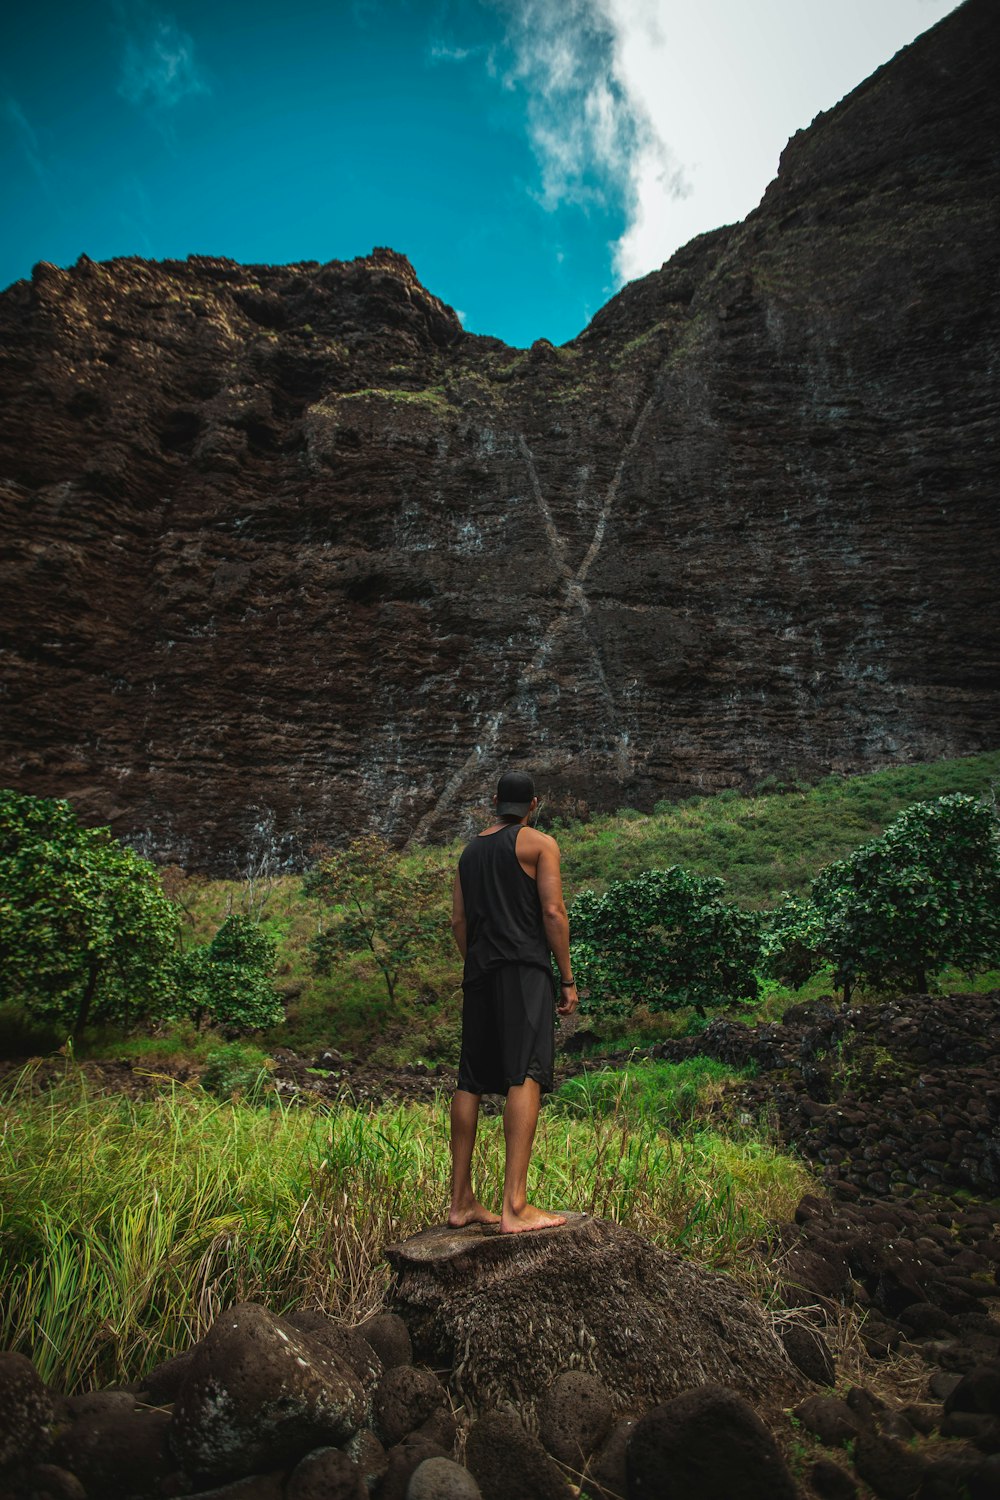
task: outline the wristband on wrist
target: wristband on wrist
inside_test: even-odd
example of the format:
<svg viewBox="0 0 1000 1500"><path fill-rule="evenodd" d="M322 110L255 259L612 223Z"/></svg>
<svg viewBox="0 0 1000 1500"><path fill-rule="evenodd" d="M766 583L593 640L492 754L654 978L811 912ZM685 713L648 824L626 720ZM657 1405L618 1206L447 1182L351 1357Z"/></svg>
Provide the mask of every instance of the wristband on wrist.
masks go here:
<svg viewBox="0 0 1000 1500"><path fill-rule="evenodd" d="M565 979L561 979L560 982L561 986L566 987L570 987L575 986L575 979L571 978Z"/></svg>

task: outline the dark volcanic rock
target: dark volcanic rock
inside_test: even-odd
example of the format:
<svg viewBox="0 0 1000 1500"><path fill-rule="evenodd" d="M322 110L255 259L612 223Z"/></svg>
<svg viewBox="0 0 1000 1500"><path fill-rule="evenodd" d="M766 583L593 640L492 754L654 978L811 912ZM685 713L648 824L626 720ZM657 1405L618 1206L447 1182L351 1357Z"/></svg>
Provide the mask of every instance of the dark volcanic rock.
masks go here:
<svg viewBox="0 0 1000 1500"><path fill-rule="evenodd" d="M795 1323L782 1332L782 1340L786 1353L799 1370L817 1385L832 1386L835 1379L835 1365L832 1354L826 1341L818 1331Z"/></svg>
<svg viewBox="0 0 1000 1500"><path fill-rule="evenodd" d="M101 1407L80 1416L60 1431L52 1449L53 1462L80 1478L88 1495L99 1495L110 1500L126 1497L130 1500L157 1500L160 1496L184 1493L178 1472L181 1467L169 1450L170 1415L164 1411L136 1409L133 1402L132 1409Z"/></svg>
<svg viewBox="0 0 1000 1500"><path fill-rule="evenodd" d="M377 1354L383 1366L387 1369L412 1363L413 1354L410 1336L404 1321L395 1313L382 1312L374 1315L362 1324L357 1331Z"/></svg>
<svg viewBox="0 0 1000 1500"><path fill-rule="evenodd" d="M255 1304L238 1304L220 1315L198 1346L175 1405L170 1432L171 1446L187 1470L210 1481L235 1478L301 1458L313 1448L346 1442L363 1422L366 1400L358 1378L324 1345Z"/></svg>
<svg viewBox="0 0 1000 1500"><path fill-rule="evenodd" d="M375 1389L372 1404L375 1429L382 1442L391 1447L422 1426L436 1413L447 1406L447 1397L445 1391L431 1370L412 1366L400 1366L386 1370Z"/></svg>
<svg viewBox="0 0 1000 1500"><path fill-rule="evenodd" d="M54 1412L52 1397L29 1359L18 1353L0 1352L0 1468L38 1456L47 1441L48 1431Z"/></svg>
<svg viewBox="0 0 1000 1500"><path fill-rule="evenodd" d="M285 1486L285 1500L367 1500L368 1491L359 1469L345 1453L333 1446L314 1450L302 1459L289 1476Z"/></svg>
<svg viewBox="0 0 1000 1500"><path fill-rule="evenodd" d="M736 1392L714 1385L704 1385L646 1413L636 1425L627 1448L628 1500L664 1500L697 1495L700 1500L797 1500L796 1487L773 1438L756 1413Z"/></svg>
<svg viewBox="0 0 1000 1500"><path fill-rule="evenodd" d="M448 1459L434 1458L423 1461L412 1475L407 1490L407 1500L479 1500L481 1491L468 1470Z"/></svg>
<svg viewBox="0 0 1000 1500"><path fill-rule="evenodd" d="M379 1500L406 1500L409 1483L412 1476L423 1463L435 1458L446 1458L444 1451L437 1445L420 1437L412 1437L392 1448L387 1456L387 1467L377 1490Z"/></svg>
<svg viewBox="0 0 1000 1500"><path fill-rule="evenodd" d="M587 1460L603 1441L612 1425L613 1411L611 1398L601 1381L584 1371L569 1370L560 1375L543 1395L538 1404L539 1437L551 1455L576 1471L582 1471Z"/></svg>
<svg viewBox="0 0 1000 1500"><path fill-rule="evenodd" d="M744 784L792 765L806 774L980 750L996 743L997 450L992 438L1000 375L996 265L1000 96L993 83L1000 19L994 0L969 0L790 142L761 205L743 224L696 238L660 270L625 288L569 346L518 351L469 334L391 250L347 263L245 266L219 259L40 266L0 297L0 648L5 653L1 778L27 792L64 795L159 855L225 866L272 833L284 852L373 825L398 838L459 832L500 759L532 766L554 811L653 803L658 796Z"/></svg>
<svg viewBox="0 0 1000 1500"><path fill-rule="evenodd" d="M485 1500L570 1500L570 1489L559 1469L536 1438L527 1432L512 1408L486 1413L476 1420L469 1431L466 1449L466 1464L479 1486Z"/></svg>
<svg viewBox="0 0 1000 1500"><path fill-rule="evenodd" d="M812 1396L795 1408L795 1415L805 1428L813 1434L826 1446L839 1447L856 1437L862 1428L862 1423L846 1402L834 1397Z"/></svg>

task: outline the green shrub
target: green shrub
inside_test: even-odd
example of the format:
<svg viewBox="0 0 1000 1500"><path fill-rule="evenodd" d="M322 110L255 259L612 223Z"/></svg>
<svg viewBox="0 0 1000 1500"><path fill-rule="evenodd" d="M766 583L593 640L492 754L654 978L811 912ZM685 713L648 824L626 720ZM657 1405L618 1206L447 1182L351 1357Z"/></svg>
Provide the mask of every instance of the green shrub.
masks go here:
<svg viewBox="0 0 1000 1500"><path fill-rule="evenodd" d="M772 916L764 942L766 970L797 985L829 963L846 1002L855 983L862 981L875 985L906 984L925 992L929 975L950 963L969 973L1000 962L1000 827L992 807L968 795L955 794L910 806L880 835L818 873L806 902L787 897Z"/></svg>
<svg viewBox="0 0 1000 1500"><path fill-rule="evenodd" d="M201 1078L202 1087L220 1099L242 1098L249 1103L259 1103L265 1095L270 1076L266 1055L257 1048L238 1042L231 1042L209 1051Z"/></svg>
<svg viewBox="0 0 1000 1500"><path fill-rule="evenodd" d="M0 1004L19 1004L33 1017L50 1018L71 1026L77 1038L89 1021L110 1020L125 1024L139 1017L169 1016L174 998L173 958L178 936L178 913L162 892L155 867L115 841L108 828L80 828L69 802L32 797L0 789Z"/></svg>
<svg viewBox="0 0 1000 1500"><path fill-rule="evenodd" d="M587 991L585 1010L620 1014L642 1004L652 1011L692 1005L700 1014L706 1006L756 998L761 918L723 899L724 882L718 878L697 876L676 866L666 870L652 870L628 880L613 882L603 897L584 891L572 905L571 916L573 968L579 984Z"/></svg>
<svg viewBox="0 0 1000 1500"><path fill-rule="evenodd" d="M199 1025L206 1018L227 1030L239 1032L261 1029L281 1019L283 1012L281 1001L272 984L277 948L275 941L256 923L243 914L232 914L224 922L210 942L187 951L178 959L177 972L188 1012Z"/></svg>
<svg viewBox="0 0 1000 1500"><path fill-rule="evenodd" d="M317 974L327 974L335 961L356 953L369 954L381 973L391 1005L396 1001L397 986L404 977L410 977L418 960L441 941L446 929L447 887L438 868L416 868L379 836L372 833L353 840L346 849L325 856L305 877L302 890L324 909L326 925L311 942Z"/></svg>

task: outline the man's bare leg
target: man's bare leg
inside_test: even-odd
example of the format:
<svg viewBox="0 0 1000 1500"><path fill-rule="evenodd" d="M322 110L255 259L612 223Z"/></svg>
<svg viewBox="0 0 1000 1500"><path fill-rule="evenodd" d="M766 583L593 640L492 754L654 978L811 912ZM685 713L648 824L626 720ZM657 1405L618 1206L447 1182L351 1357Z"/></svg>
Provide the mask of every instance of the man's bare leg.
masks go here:
<svg viewBox="0 0 1000 1500"><path fill-rule="evenodd" d="M509 1088L503 1117L506 1150L504 1196L500 1226L502 1232L517 1232L561 1225L566 1222L565 1217L539 1209L527 1203L527 1171L540 1108L541 1094L539 1084L534 1080L526 1078L525 1083Z"/></svg>
<svg viewBox="0 0 1000 1500"><path fill-rule="evenodd" d="M471 1162L476 1137L481 1096L464 1090L456 1090L451 1102L451 1142L452 1164L451 1200L448 1222L452 1227L461 1227L470 1223L497 1223L499 1217L482 1206L474 1195L471 1179Z"/></svg>

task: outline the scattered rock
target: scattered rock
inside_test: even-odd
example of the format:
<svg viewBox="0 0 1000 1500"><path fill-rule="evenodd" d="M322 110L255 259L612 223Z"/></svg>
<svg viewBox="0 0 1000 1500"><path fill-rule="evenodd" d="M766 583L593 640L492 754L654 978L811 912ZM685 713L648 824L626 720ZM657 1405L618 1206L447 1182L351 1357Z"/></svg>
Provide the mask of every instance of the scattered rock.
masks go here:
<svg viewBox="0 0 1000 1500"><path fill-rule="evenodd" d="M635 1417L625 1417L616 1422L601 1447L587 1465L584 1492L595 1500L613 1500L625 1496L627 1488L626 1459L627 1446L636 1425Z"/></svg>
<svg viewBox="0 0 1000 1500"><path fill-rule="evenodd" d="M194 1357L194 1347L158 1364L147 1374L142 1382L142 1391L147 1403L154 1405L164 1405L174 1403Z"/></svg>
<svg viewBox="0 0 1000 1500"><path fill-rule="evenodd" d="M927 1460L915 1452L886 1437L862 1429L855 1442L854 1464L859 1477L874 1490L881 1500L908 1500L917 1495L927 1469Z"/></svg>
<svg viewBox="0 0 1000 1500"><path fill-rule="evenodd" d="M667 1496L697 1496L699 1500L796 1500L797 1490L775 1441L755 1411L738 1393L710 1383L689 1391L646 1413L637 1423L626 1450L628 1500L666 1500Z"/></svg>
<svg viewBox="0 0 1000 1500"><path fill-rule="evenodd" d="M918 1500L967 1500L977 1495L979 1478L982 1470L982 1460L970 1457L966 1454L946 1454L928 1462L918 1494Z"/></svg>
<svg viewBox="0 0 1000 1500"><path fill-rule="evenodd" d="M332 1353L339 1362L346 1365L358 1377L366 1398L370 1397L383 1371L383 1363L371 1345L358 1329L339 1324L318 1310L300 1309L286 1316L285 1321L299 1331L311 1336Z"/></svg>
<svg viewBox="0 0 1000 1500"><path fill-rule="evenodd" d="M397 1445L389 1451L386 1473L377 1492L379 1500L404 1500L413 1474L421 1464L431 1459L448 1457L435 1445L421 1438L413 1437Z"/></svg>
<svg viewBox="0 0 1000 1500"><path fill-rule="evenodd" d="M285 1488L285 1500L367 1500L367 1487L357 1466L346 1453L335 1447L324 1447L307 1454L297 1465L289 1476Z"/></svg>
<svg viewBox="0 0 1000 1500"><path fill-rule="evenodd" d="M50 1464L37 1464L29 1470L26 1477L26 1491L32 1500L87 1500L87 1495L83 1485L77 1476L58 1466ZM2 1481L0 1481L0 1493L2 1493Z"/></svg>
<svg viewBox="0 0 1000 1500"><path fill-rule="evenodd" d="M834 1359L826 1341L818 1331L799 1323L794 1323L785 1328L781 1335L783 1346L793 1364L813 1383L822 1386L833 1386L836 1376Z"/></svg>
<svg viewBox="0 0 1000 1500"><path fill-rule="evenodd" d="M928 1379L928 1392L939 1401L945 1401L948 1397L961 1382L962 1376L956 1373L942 1370L935 1370Z"/></svg>
<svg viewBox="0 0 1000 1500"><path fill-rule="evenodd" d="M174 1408L170 1439L174 1452L188 1470L208 1481L241 1477L284 1462L295 1462L315 1447L348 1441L365 1417L366 1401L358 1378L315 1339L295 1329L263 1308L244 1302L221 1314L197 1347Z"/></svg>
<svg viewBox="0 0 1000 1500"><path fill-rule="evenodd" d="M961 1412L968 1413L986 1413L1000 1416L1000 1361L978 1366L962 1377L944 1399L944 1409L946 1414Z"/></svg>
<svg viewBox="0 0 1000 1500"><path fill-rule="evenodd" d="M486 1413L474 1422L468 1434L465 1458L469 1469L478 1484L484 1500L570 1500L570 1490L559 1469L538 1440L529 1434L514 1411L507 1408Z"/></svg>
<svg viewBox="0 0 1000 1500"><path fill-rule="evenodd" d="M375 1431L385 1445L391 1447L423 1425L437 1412L447 1409L447 1394L432 1371L421 1367L400 1365L384 1371L373 1396L372 1409Z"/></svg>
<svg viewBox="0 0 1000 1500"><path fill-rule="evenodd" d="M48 1429L54 1415L52 1398L31 1361L19 1353L0 1353L0 1468L42 1456L48 1443Z"/></svg>
<svg viewBox="0 0 1000 1500"><path fill-rule="evenodd" d="M111 1416L117 1413L131 1415L136 1409L135 1397L129 1393L118 1390L100 1390L92 1392L75 1394L65 1398L64 1404L66 1413L73 1421Z"/></svg>
<svg viewBox="0 0 1000 1500"><path fill-rule="evenodd" d="M449 1454L453 1451L458 1429L456 1419L450 1409L441 1408L432 1412L429 1418L416 1429L413 1435L435 1444Z"/></svg>
<svg viewBox="0 0 1000 1500"><path fill-rule="evenodd" d="M170 1477L179 1484L179 1466L169 1447L170 1416L165 1411L137 1408L131 1397L127 1406L92 1403L78 1418L60 1429L52 1445L52 1460L79 1478L88 1494L107 1498L126 1496L131 1500L156 1500L161 1495L181 1492L171 1486Z"/></svg>
<svg viewBox="0 0 1000 1500"><path fill-rule="evenodd" d="M198 1500L284 1500L286 1470L279 1470L261 1474L248 1476L207 1491L199 1490L197 1494Z"/></svg>
<svg viewBox="0 0 1000 1500"><path fill-rule="evenodd" d="M605 1438L613 1422L613 1407L608 1391L598 1378L583 1371L571 1370L560 1374L539 1399L537 1410L540 1439L549 1453L562 1463L579 1472L583 1470L587 1460Z"/></svg>
<svg viewBox="0 0 1000 1500"><path fill-rule="evenodd" d="M882 1413L886 1411L886 1403L864 1386L853 1386L848 1390L845 1400L849 1409L859 1420L861 1424L874 1427Z"/></svg>
<svg viewBox="0 0 1000 1500"><path fill-rule="evenodd" d="M362 1427L345 1446L344 1450L357 1466L369 1491L376 1490L388 1467L388 1458L382 1445L369 1427Z"/></svg>
<svg viewBox="0 0 1000 1500"><path fill-rule="evenodd" d="M481 1491L468 1470L451 1460L442 1458L432 1458L423 1461L413 1472L406 1491L406 1500L481 1500Z"/></svg>
<svg viewBox="0 0 1000 1500"><path fill-rule="evenodd" d="M410 1335L406 1324L398 1314L391 1312L381 1312L373 1316L360 1325L358 1332L375 1351L385 1369L413 1363L413 1353Z"/></svg>
<svg viewBox="0 0 1000 1500"><path fill-rule="evenodd" d="M835 1397L815 1395L808 1398L795 1408L794 1415L806 1429L819 1439L824 1446L839 1447L857 1436L862 1428L862 1423L846 1402Z"/></svg>
<svg viewBox="0 0 1000 1500"><path fill-rule="evenodd" d="M845 1469L828 1458L822 1458L815 1461L809 1471L810 1482L820 1500L854 1500L857 1495L857 1484Z"/></svg>

